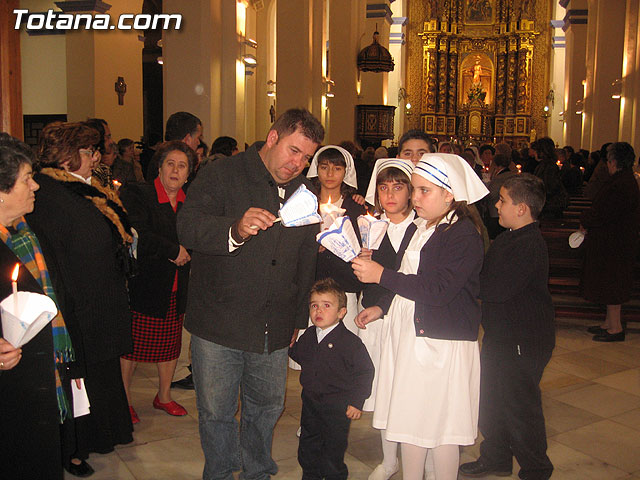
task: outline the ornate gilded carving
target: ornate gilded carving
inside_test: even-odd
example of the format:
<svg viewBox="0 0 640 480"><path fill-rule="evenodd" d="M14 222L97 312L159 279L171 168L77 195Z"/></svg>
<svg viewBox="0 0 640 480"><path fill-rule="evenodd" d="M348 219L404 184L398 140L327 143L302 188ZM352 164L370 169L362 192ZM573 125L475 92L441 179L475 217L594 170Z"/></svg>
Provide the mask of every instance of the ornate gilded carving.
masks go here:
<svg viewBox="0 0 640 480"><path fill-rule="evenodd" d="M467 131L469 110L462 107L472 103L467 94L470 86L463 88L463 64L470 55L486 55L491 62L482 65L482 73L491 72L490 83L479 82L486 92L480 130L485 137L494 131L497 136L526 139L532 127L543 133L546 128L539 121L548 88L550 29L543 29L542 33L534 32L535 25L542 26L549 24L552 3L548 0L412 0L408 3L410 20L408 29L409 45L408 77L407 90L409 94L417 87L412 98L420 99L421 105L413 105L421 114L420 118L411 118L435 134L450 134L457 122L459 135ZM411 64L416 58L412 53L417 47L421 63L417 68ZM483 102L478 95L473 100ZM422 17L411 16L422 13ZM465 64L467 69L474 66Z"/></svg>
<svg viewBox="0 0 640 480"><path fill-rule="evenodd" d="M515 97L516 83L517 61L517 51L509 51L507 59L506 86L506 97L505 114L511 114L515 113Z"/></svg>

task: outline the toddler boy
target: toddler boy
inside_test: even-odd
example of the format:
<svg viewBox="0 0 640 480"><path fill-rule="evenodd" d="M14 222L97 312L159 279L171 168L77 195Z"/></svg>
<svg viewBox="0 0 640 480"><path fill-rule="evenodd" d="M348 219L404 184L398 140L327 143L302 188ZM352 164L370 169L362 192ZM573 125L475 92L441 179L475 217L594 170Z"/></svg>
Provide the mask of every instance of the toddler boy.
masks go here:
<svg viewBox="0 0 640 480"><path fill-rule="evenodd" d="M333 279L324 279L315 283L310 292L310 317L314 327L309 327L289 351L289 356L302 366L300 381L303 388L302 397L301 431L298 453L298 459L303 471L303 479L346 479L349 472L343 459L347 446L350 421L360 418L363 404L370 394L374 373L374 366L362 341L345 327L341 321L347 313L345 293Z"/></svg>
<svg viewBox="0 0 640 480"><path fill-rule="evenodd" d="M515 456L520 466L519 478L529 480L545 480L551 477L553 466L546 453L547 445L539 382L555 345L554 310L548 288L548 257L547 248L536 220L545 203L545 191L543 181L531 174L520 174L507 179L500 190L499 200L496 204L500 224L508 230L497 236L488 250L480 276L480 297L482 301L482 324L485 331L481 355L481 373L479 426L484 438L480 448L479 460L460 465L460 473L467 477L482 477L487 475L510 476L512 469L512 457Z"/></svg>

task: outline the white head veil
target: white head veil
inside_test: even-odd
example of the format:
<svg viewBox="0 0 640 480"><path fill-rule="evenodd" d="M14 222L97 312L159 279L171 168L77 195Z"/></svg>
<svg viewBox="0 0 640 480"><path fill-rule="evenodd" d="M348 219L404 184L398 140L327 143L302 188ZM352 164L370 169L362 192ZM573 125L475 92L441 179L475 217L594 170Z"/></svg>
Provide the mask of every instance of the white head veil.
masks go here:
<svg viewBox="0 0 640 480"><path fill-rule="evenodd" d="M327 145L317 150L312 160L307 174L307 178L317 177L318 157L324 151L330 149L334 149L340 152L343 156L346 164L345 175L343 182L357 190L357 179L355 167L353 159L350 153L345 149L339 146L333 145Z"/></svg>

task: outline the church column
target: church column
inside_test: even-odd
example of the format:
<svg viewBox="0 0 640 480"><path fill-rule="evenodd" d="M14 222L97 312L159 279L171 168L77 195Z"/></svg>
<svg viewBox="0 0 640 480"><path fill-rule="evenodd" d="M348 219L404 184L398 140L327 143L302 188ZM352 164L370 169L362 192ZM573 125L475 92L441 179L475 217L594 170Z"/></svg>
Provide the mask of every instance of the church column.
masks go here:
<svg viewBox="0 0 640 480"><path fill-rule="evenodd" d="M22 139L23 135L22 100L20 47L20 31L14 28L16 20L13 10L21 7L18 0L7 0L0 3L0 130Z"/></svg>
<svg viewBox="0 0 640 480"><path fill-rule="evenodd" d="M624 42L624 28L611 28L625 18L626 2L612 2L601 0L589 0L589 22L594 18L595 36L591 36L592 29L590 27L587 42L588 59L591 43L594 51L593 62L588 62L585 88L584 119L582 142L582 146L590 150L599 149L601 145L607 142L615 141L618 137L620 110L620 99L612 99L613 90L612 83L621 77L622 71L622 54Z"/></svg>
<svg viewBox="0 0 640 480"><path fill-rule="evenodd" d="M330 88L336 94L334 98L329 99L330 111L328 134L325 143L338 143L343 140L355 140L355 117L354 106L358 103L359 87L359 74L356 64L356 60L360 47L359 25L365 14L364 5L357 1L342 2L338 5L336 1L331 1L329 9L333 8L328 17L329 25L329 51L328 60L331 79L336 84Z"/></svg>
<svg viewBox="0 0 640 480"><path fill-rule="evenodd" d="M389 48L389 37L392 20L391 16L392 12L389 6L389 0L367 0L366 9L366 14L365 29L359 49L363 48L372 42L374 32L379 32L378 42L387 49ZM361 72L360 76L361 80L360 103L374 105L388 105L388 73ZM395 68L399 68L396 64Z"/></svg>
<svg viewBox="0 0 640 480"><path fill-rule="evenodd" d="M562 0L561 4L567 11L564 20L564 27L566 42L564 95L564 110L563 117L564 121L563 144L570 145L575 148L586 147L581 143L583 96L583 84L586 74L585 60L586 54L587 22L587 0Z"/></svg>
<svg viewBox="0 0 640 480"><path fill-rule="evenodd" d="M89 117L97 117L105 119L109 124L114 139L126 137L139 139L143 133L142 62L142 53L143 43L137 39L140 32L133 30L89 30L81 29L66 31L67 91L67 115L69 121L82 121ZM111 25L116 24L120 15L126 13L136 14L141 13L141 2L134 0L115 1L113 6L97 0L85 1L79 8L78 2L71 1L55 2L64 13L88 13L92 14L105 13L111 15ZM119 77L123 77L127 87L123 105L119 105L115 85Z"/></svg>
<svg viewBox="0 0 640 480"><path fill-rule="evenodd" d="M621 96L620 126L618 140L630 142L638 155L640 151L640 33L640 0L627 0L626 11L625 34L623 57L622 87Z"/></svg>

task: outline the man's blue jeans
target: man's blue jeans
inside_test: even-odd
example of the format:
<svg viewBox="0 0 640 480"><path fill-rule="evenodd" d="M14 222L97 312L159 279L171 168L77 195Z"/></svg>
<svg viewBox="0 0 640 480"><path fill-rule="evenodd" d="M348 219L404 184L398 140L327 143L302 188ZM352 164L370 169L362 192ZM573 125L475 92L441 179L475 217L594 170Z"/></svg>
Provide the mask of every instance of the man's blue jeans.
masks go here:
<svg viewBox="0 0 640 480"><path fill-rule="evenodd" d="M232 471L243 470L242 478L246 480L264 480L277 473L277 466L271 456L273 430L283 410L286 382L287 347L268 354L266 350L261 354L227 348L192 335L191 348L194 380L196 393L201 443L205 455L204 480L233 480ZM235 416L238 406L238 391L241 399L241 422L239 430Z"/></svg>

